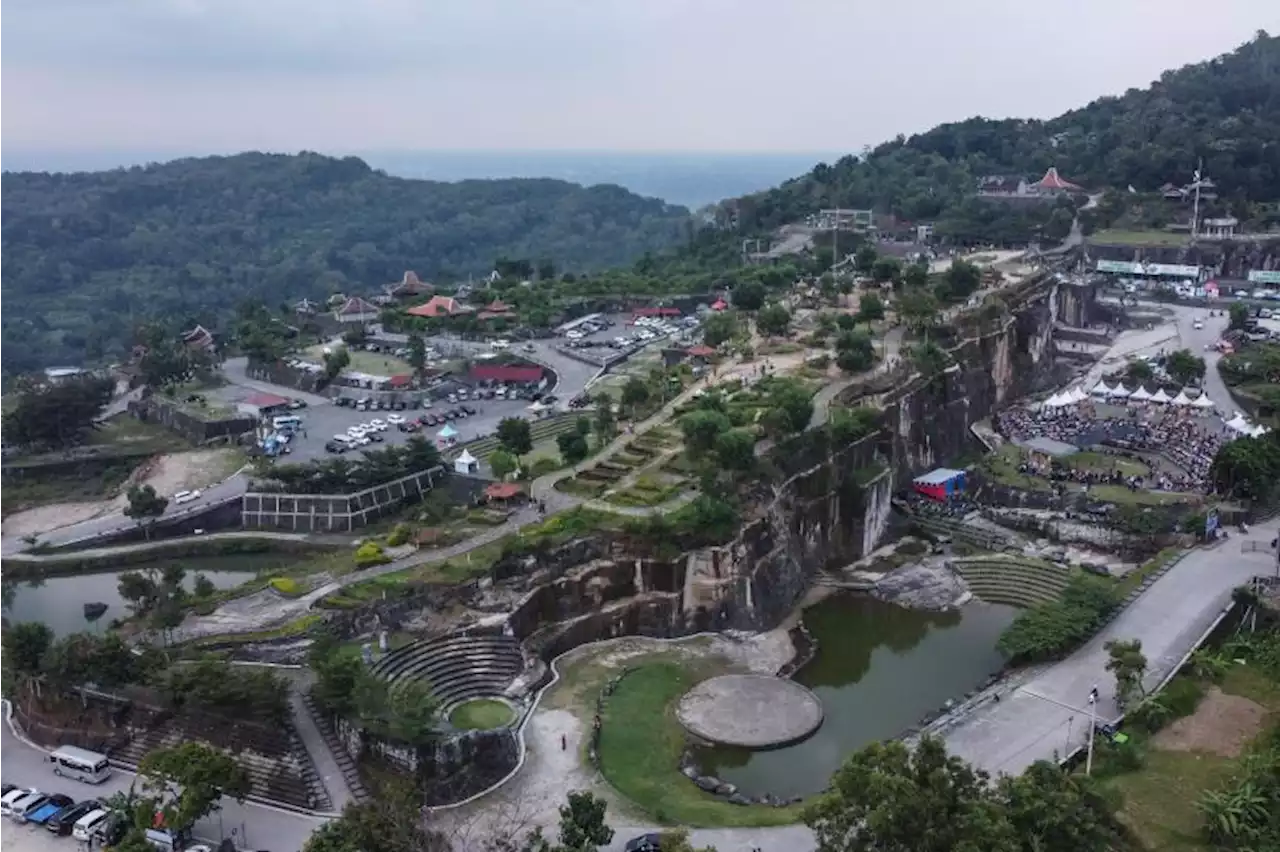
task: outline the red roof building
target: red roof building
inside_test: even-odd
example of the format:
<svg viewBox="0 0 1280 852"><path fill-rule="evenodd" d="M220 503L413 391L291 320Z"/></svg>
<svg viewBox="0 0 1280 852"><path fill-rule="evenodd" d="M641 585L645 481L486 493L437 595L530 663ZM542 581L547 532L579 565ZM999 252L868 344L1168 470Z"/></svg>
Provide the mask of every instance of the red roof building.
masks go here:
<svg viewBox="0 0 1280 852"><path fill-rule="evenodd" d="M411 375L393 375L388 380L388 386L394 389L401 389L409 387L413 380Z"/></svg>
<svg viewBox="0 0 1280 852"><path fill-rule="evenodd" d="M410 298L430 294L434 289L432 285L419 279L415 272L409 270L404 272L402 280L397 283L389 285L385 288L388 296L397 299Z"/></svg>
<svg viewBox="0 0 1280 852"><path fill-rule="evenodd" d="M509 500L522 494L522 489L517 483L495 483L486 487L484 494L488 500Z"/></svg>
<svg viewBox="0 0 1280 852"><path fill-rule="evenodd" d="M214 348L215 344L214 338L210 332L202 326L196 325L194 328L182 335L182 342L188 347L195 349L210 349Z"/></svg>
<svg viewBox="0 0 1280 852"><path fill-rule="evenodd" d="M472 312L473 309L454 298L449 296L436 295L425 303L411 308L406 311L410 315L431 318L439 318L459 315Z"/></svg>
<svg viewBox="0 0 1280 852"><path fill-rule="evenodd" d="M367 322L376 319L380 316L380 308L363 298L357 296L346 299L334 312L335 318L341 322Z"/></svg>
<svg viewBox="0 0 1280 852"><path fill-rule="evenodd" d="M727 310L728 304L722 299L718 299L710 306L711 310L719 312Z"/></svg>
<svg viewBox="0 0 1280 852"><path fill-rule="evenodd" d="M1060 192L1065 192L1080 191L1081 187L1062 178L1055 167L1050 167L1042 178L1034 186L1041 191Z"/></svg>
<svg viewBox="0 0 1280 852"><path fill-rule="evenodd" d="M493 381L523 383L532 383L540 381L543 377L543 367L534 365L488 364L477 364L472 366L469 372L469 378L474 381Z"/></svg>
<svg viewBox="0 0 1280 852"><path fill-rule="evenodd" d="M478 319L485 320L499 318L508 318L512 316L511 312L512 308L500 300L495 300L484 308L478 315Z"/></svg>
<svg viewBox="0 0 1280 852"><path fill-rule="evenodd" d="M697 345L686 350L686 354L694 358L708 358L712 357L716 354L716 350L710 346L702 345Z"/></svg>

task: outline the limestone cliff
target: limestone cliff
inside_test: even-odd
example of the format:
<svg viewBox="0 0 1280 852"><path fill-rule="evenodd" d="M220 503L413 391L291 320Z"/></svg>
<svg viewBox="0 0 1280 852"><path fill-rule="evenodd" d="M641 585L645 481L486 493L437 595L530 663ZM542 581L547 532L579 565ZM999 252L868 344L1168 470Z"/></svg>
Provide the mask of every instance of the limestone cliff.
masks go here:
<svg viewBox="0 0 1280 852"><path fill-rule="evenodd" d="M1085 258L1090 265L1098 260L1206 266L1214 277L1244 279L1250 270L1271 270L1280 268L1280 238L1271 237L1257 240L1200 240L1180 246L1138 246L1101 243L1090 240L1085 246Z"/></svg>

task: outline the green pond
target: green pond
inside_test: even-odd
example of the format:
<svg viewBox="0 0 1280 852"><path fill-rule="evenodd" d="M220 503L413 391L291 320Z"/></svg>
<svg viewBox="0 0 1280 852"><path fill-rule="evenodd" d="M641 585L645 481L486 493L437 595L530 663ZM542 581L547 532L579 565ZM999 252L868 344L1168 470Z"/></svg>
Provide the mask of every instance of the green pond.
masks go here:
<svg viewBox="0 0 1280 852"><path fill-rule="evenodd" d="M232 588L253 579L260 573L276 573L296 563L298 555L285 553L253 553L237 555L173 557L98 573L49 577L40 580L4 581L3 612L6 622L43 621L59 636L89 630L101 630L114 619L127 617L129 611L118 593L119 574L133 571L159 570L169 564L180 564L186 569L185 586L190 590L197 574L203 574L219 589ZM98 602L109 604L106 613L93 624L85 619L83 604Z"/></svg>
<svg viewBox="0 0 1280 852"><path fill-rule="evenodd" d="M777 750L756 751L716 746L697 749L696 759L703 772L737 785L746 795L806 796L821 792L847 756L872 742L895 738L950 699L959 699L1001 668L1004 659L996 649L997 638L1018 612L1017 608L973 602L957 610L938 612L912 610L856 594L836 594L805 610L804 623L818 643L818 654L793 677L822 700L825 720L817 732L803 742Z"/></svg>

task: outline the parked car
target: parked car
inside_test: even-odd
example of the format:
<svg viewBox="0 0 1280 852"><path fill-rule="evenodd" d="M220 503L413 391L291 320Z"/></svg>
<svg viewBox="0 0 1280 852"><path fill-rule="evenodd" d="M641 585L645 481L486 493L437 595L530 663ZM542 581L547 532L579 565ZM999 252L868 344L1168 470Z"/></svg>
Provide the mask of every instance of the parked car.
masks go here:
<svg viewBox="0 0 1280 852"><path fill-rule="evenodd" d="M624 848L624 852L661 852L661 835L657 833L650 833L633 838L627 842Z"/></svg>
<svg viewBox="0 0 1280 852"><path fill-rule="evenodd" d="M330 440L325 443L324 448L327 452L339 454L345 453L347 449L347 445L334 440Z"/></svg>
<svg viewBox="0 0 1280 852"><path fill-rule="evenodd" d="M415 421L409 421L404 423L399 424L398 429L403 433L410 433L418 431L419 427L418 423Z"/></svg>
<svg viewBox="0 0 1280 852"><path fill-rule="evenodd" d="M468 405L463 405L460 410L464 411L467 415L474 415L478 413L478 409L472 406Z"/></svg>
<svg viewBox="0 0 1280 852"><path fill-rule="evenodd" d="M21 803L29 803L28 800L33 801L42 794L35 788L17 788L9 791L0 798L0 816L8 817L13 815L15 808Z"/></svg>
<svg viewBox="0 0 1280 852"><path fill-rule="evenodd" d="M386 422L391 425L400 425L406 422L404 416L397 414L391 414L386 418Z"/></svg>
<svg viewBox="0 0 1280 852"><path fill-rule="evenodd" d="M293 399L288 403L288 408L292 410L297 410L305 408L309 405L305 400L299 399Z"/></svg>
<svg viewBox="0 0 1280 852"><path fill-rule="evenodd" d="M186 503L191 502L199 498L202 493L199 489L194 490L185 490L175 493L173 497L173 501L175 505L182 505Z"/></svg>
<svg viewBox="0 0 1280 852"><path fill-rule="evenodd" d="M16 801L13 805L10 816L16 823L25 823L29 815L33 814L47 803L50 795L36 792Z"/></svg>
<svg viewBox="0 0 1280 852"><path fill-rule="evenodd" d="M70 835L75 824L83 817L100 808L100 803L96 800L91 799L66 807L48 819L45 823L47 829L57 835Z"/></svg>
<svg viewBox="0 0 1280 852"><path fill-rule="evenodd" d="M74 806L75 802L71 797L60 794L51 794L46 798L45 803L33 810L29 810L24 817L25 822L36 825L44 825L53 817L65 809Z"/></svg>

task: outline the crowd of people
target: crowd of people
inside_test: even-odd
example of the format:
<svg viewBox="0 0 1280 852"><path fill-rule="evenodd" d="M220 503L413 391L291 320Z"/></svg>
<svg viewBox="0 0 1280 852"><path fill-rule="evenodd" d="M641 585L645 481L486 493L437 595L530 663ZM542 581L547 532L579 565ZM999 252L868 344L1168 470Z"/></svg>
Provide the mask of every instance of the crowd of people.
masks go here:
<svg viewBox="0 0 1280 852"><path fill-rule="evenodd" d="M1034 456L1023 463L1024 472L1084 483L1123 484L1135 490L1208 491L1210 467L1218 451L1232 437L1220 422L1183 409L1125 409L1122 413L1103 415L1090 401L1073 408L1058 408L1035 411L1017 407L1000 412L997 417L997 430L1011 440L1047 438L1084 449L1095 448L1144 461L1150 470L1149 476L1125 474L1118 467L1111 470L1090 470ZM1172 464L1152 464L1151 456L1160 456Z"/></svg>

